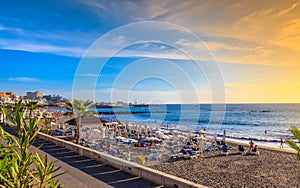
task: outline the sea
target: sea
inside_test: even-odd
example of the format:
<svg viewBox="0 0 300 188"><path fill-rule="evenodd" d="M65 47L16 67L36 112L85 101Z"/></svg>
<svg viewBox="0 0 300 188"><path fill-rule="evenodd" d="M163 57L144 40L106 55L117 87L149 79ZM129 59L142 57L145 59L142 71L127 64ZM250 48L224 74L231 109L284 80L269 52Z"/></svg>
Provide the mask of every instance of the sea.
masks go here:
<svg viewBox="0 0 300 188"><path fill-rule="evenodd" d="M123 123L133 123L142 125L153 126L167 127L189 132L193 131L206 130L209 135L217 134L220 139L226 129L226 138L232 141L248 143L251 139L258 144L271 147L280 147L280 139L284 140L290 138L295 139L288 129L292 125L300 127L300 104L228 104L224 105L220 104L158 104L160 105L138 106L128 106L120 108L101 108L93 109L99 112L115 112L115 114L103 114L99 115L100 118L109 121L119 121ZM289 148L285 143L283 148Z"/></svg>

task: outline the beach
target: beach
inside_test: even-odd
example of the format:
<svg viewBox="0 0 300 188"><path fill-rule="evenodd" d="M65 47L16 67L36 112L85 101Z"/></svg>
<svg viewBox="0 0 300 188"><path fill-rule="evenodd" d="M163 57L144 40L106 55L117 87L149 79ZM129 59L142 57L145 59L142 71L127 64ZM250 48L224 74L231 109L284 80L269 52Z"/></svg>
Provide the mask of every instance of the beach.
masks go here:
<svg viewBox="0 0 300 188"><path fill-rule="evenodd" d="M181 160L183 159L175 159L150 167L152 168L173 175L183 178L190 181L210 187L300 187L300 163L296 158L296 154L268 149L259 149L261 155L247 155L237 154L237 149L231 151L231 154L227 156L220 155L220 151L205 152L203 157L195 159ZM234 144L229 144L235 146L236 149L238 147Z"/></svg>
<svg viewBox="0 0 300 188"><path fill-rule="evenodd" d="M230 151L230 155L221 155L221 150L206 151L194 158L186 158L182 157L174 158L170 157L168 161L163 160L157 161L156 156L170 156L179 152L180 148L175 151L171 149L174 144L174 138L183 142L179 147L186 146L187 141L184 142L189 135L183 134L175 129L167 129L162 127L158 130L152 127L131 124L126 126L117 122L113 123L102 121L95 117L90 117L85 119L84 123L86 124L87 132L83 131L89 139L91 135L96 132L91 130L99 130L106 132L106 139L102 138L96 142L88 142L91 148L116 156L133 161L140 155L144 155L149 162L147 166L156 170L172 175L203 185L210 187L300 187L300 163L297 159L296 155L292 150L288 151L283 149L259 146L260 155L243 155L237 151L238 145L244 145L245 149L248 150L248 145L244 143L236 143L226 139L226 144L233 147ZM147 137L144 139L155 138L155 134L158 138L167 137L163 142L172 144L167 148L169 154L165 155L166 151L162 152L162 148L168 145L156 143L156 149L150 146L139 147L116 141L116 128L120 126L119 133L123 133L126 128L130 130L136 130L134 132L147 133L150 129L154 137ZM73 119L73 116L64 116L57 112L49 114L59 122L64 122L69 119ZM106 123L107 129L97 129L91 127L92 124L99 125L100 121L104 126ZM200 131L198 136L191 136L200 140L202 134L207 134ZM206 144L214 143L212 138L208 139ZM127 159L130 151L131 155L131 159ZM113 131L109 131L108 126ZM96 131L97 135L99 131Z"/></svg>
<svg viewBox="0 0 300 188"><path fill-rule="evenodd" d="M226 143L234 148L230 150L231 153L227 156L225 155L221 155L221 150L209 151L205 151L201 157L189 159L182 158L171 158L166 162L161 161L152 165L146 165L151 168L200 184L210 187L300 187L300 163L296 158L296 154L290 151L283 150L275 147L270 148L261 146L259 146L260 155L243 155L237 152L238 144L230 141L230 138ZM137 151L141 150L137 147L127 147L127 144L114 144L116 141L111 141L110 149L101 147L100 150L125 159L130 150L132 156L135 152L137 156L143 154L144 156L153 155L153 149L142 148L142 153ZM91 144L91 148L99 150L96 145ZM244 143L239 143L240 144L244 145L245 149L248 150L248 145ZM98 118L93 118L94 124L97 124L99 120L95 121ZM158 144L158 148L163 147ZM133 129L138 129L138 127L134 127ZM108 134L106 137L110 137Z"/></svg>

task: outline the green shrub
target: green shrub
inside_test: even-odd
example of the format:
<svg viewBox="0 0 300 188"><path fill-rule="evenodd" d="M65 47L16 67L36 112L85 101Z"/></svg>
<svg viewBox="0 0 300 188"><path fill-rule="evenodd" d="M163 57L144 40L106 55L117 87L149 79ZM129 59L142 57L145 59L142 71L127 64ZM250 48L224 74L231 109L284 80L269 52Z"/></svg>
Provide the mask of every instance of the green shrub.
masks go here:
<svg viewBox="0 0 300 188"><path fill-rule="evenodd" d="M0 136L1 140L0 145L0 187L9 187L26 188L37 187L41 188L52 187L50 188L62 187L58 182L53 179L60 174L55 176L52 174L61 168L59 167L55 167L53 162L49 161L46 154L44 158L37 153L34 154L28 150L30 146L34 141L39 131L37 125L40 120L42 115L39 118L35 119L30 116L25 121L25 117L28 111L30 115L33 109L28 104L22 108L22 101L19 101L15 107L13 116L10 114L5 107L1 106L1 110L12 123L13 128L15 128L18 134L18 138L4 131L3 127L0 125Z"/></svg>

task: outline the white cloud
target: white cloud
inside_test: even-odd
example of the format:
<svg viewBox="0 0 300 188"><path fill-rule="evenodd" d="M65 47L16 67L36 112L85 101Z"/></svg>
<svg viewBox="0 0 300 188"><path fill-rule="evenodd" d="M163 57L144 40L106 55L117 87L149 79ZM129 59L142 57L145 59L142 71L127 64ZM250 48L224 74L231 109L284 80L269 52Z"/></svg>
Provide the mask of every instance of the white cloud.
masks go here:
<svg viewBox="0 0 300 188"><path fill-rule="evenodd" d="M11 39L0 39L2 49L15 50L25 51L30 52L36 52L49 53L68 56L80 57L84 54L85 50L84 48L76 47L50 45L46 44L38 43L33 43L28 41L24 41Z"/></svg>
<svg viewBox="0 0 300 188"><path fill-rule="evenodd" d="M8 31L17 33L21 33L23 30L24 29L13 27L8 27L1 25L0 26L0 31Z"/></svg>
<svg viewBox="0 0 300 188"><path fill-rule="evenodd" d="M209 0L207 1L189 1L181 2L173 1L158 5L160 3L149 3L149 14L160 18L160 20L169 22L180 25L198 34L208 36L215 37L217 43L223 43L227 41L226 46L218 44L219 52L215 53L217 58L225 61L231 63L258 64L277 65L284 65L288 64L292 66L299 66L296 59L300 49L298 44L300 43L299 32L299 21L300 1L267 1L263 3L243 0L237 3L233 1L224 3L219 3ZM233 40L248 42L248 46L237 45ZM239 50L242 54L236 54ZM186 41L177 41L183 43Z"/></svg>
<svg viewBox="0 0 300 188"><path fill-rule="evenodd" d="M0 31L4 31L8 29L7 28L3 26L0 26Z"/></svg>
<svg viewBox="0 0 300 188"><path fill-rule="evenodd" d="M9 78L8 79L8 80L13 81L28 82L40 82L41 80L37 78L25 77L11 77Z"/></svg>

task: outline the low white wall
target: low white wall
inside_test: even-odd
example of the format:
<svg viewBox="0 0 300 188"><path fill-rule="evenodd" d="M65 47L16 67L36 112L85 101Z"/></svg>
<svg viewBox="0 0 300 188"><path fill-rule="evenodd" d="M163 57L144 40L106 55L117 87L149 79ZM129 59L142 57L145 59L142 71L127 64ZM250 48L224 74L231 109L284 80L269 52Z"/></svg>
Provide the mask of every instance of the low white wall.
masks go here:
<svg viewBox="0 0 300 188"><path fill-rule="evenodd" d="M109 165L131 174L145 179L156 184L163 185L164 187L185 188L204 188L206 187L186 180L181 178L164 173L141 165L124 160L104 153L97 151L66 141L47 135L43 133L39 133L38 138L48 141L57 145L68 149L72 151L80 154Z"/></svg>

